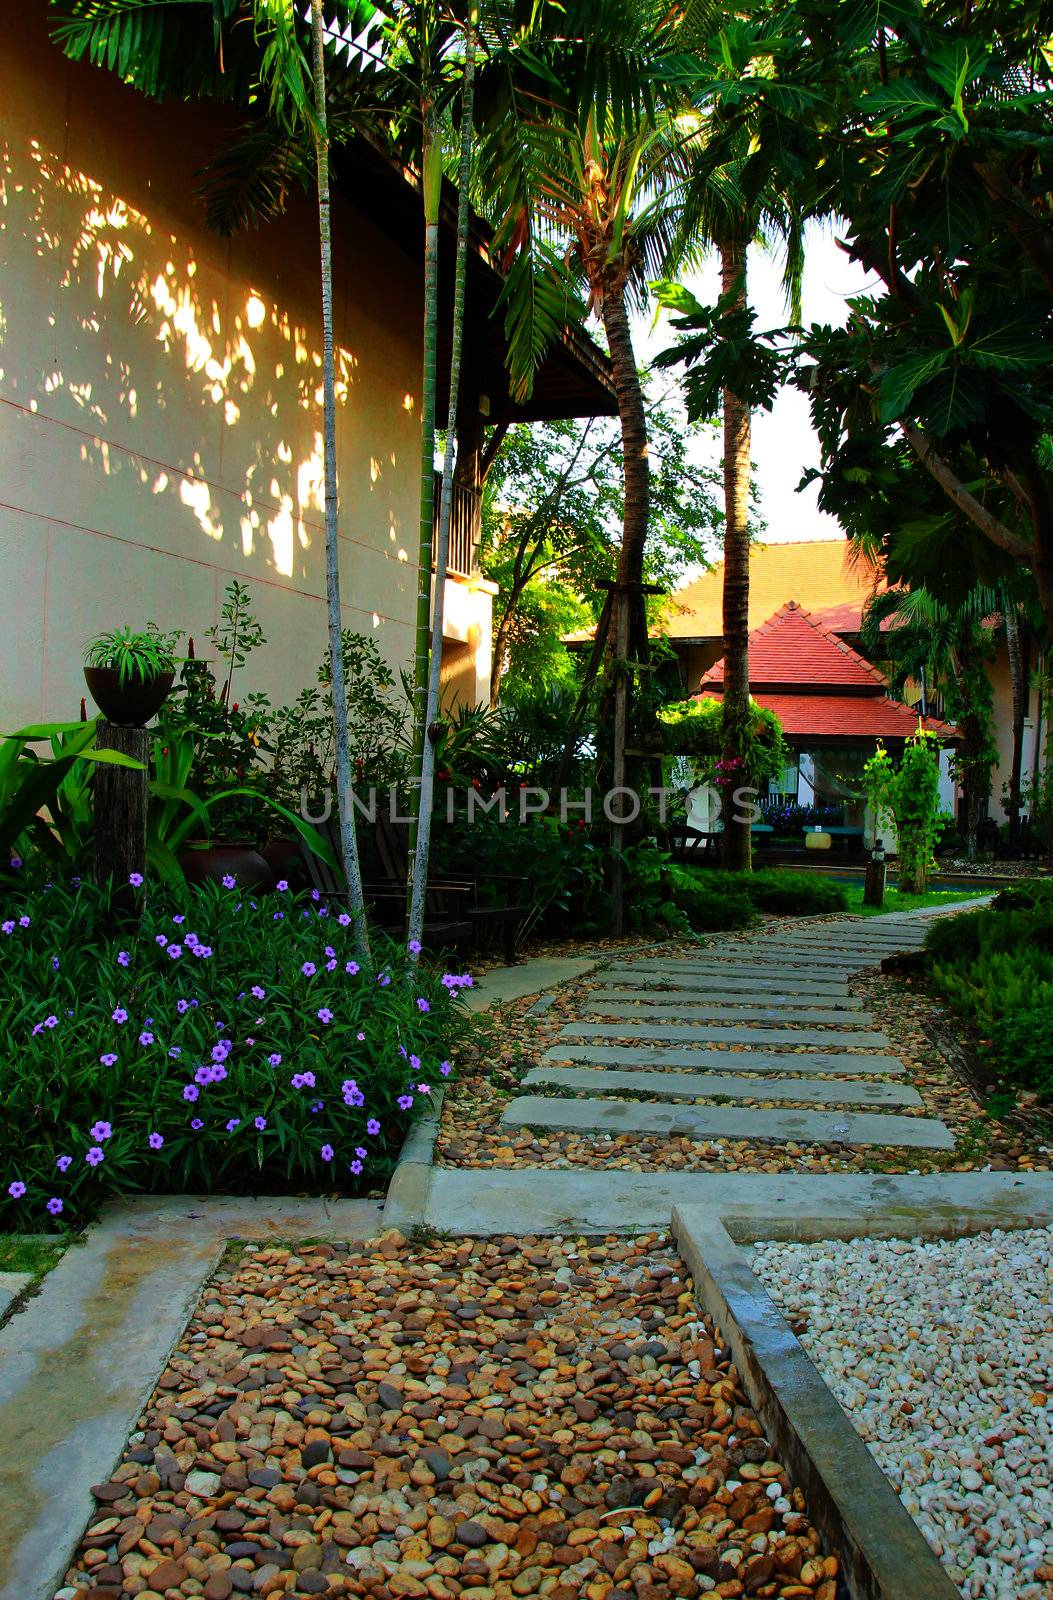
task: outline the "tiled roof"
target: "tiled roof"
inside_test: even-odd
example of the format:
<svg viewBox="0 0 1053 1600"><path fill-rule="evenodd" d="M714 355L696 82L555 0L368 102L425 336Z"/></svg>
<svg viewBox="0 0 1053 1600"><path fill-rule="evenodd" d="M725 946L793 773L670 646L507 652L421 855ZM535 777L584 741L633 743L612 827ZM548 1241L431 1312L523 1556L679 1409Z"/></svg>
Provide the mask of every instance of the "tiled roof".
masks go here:
<svg viewBox="0 0 1053 1600"><path fill-rule="evenodd" d="M956 729L933 718L923 718L903 704L885 695L864 698L834 694L797 693L783 694L760 691L752 696L756 703L775 712L787 737L855 740L862 739L905 739L916 732L920 721L923 727L949 741L956 739ZM720 692L707 689L706 693L722 699Z"/></svg>
<svg viewBox="0 0 1053 1600"><path fill-rule="evenodd" d="M887 693L887 685L879 672L829 628L819 622L792 599L781 606L779 610L749 636L750 687L772 689L790 685L815 688L834 687L854 695L876 695ZM723 683L722 659L713 664L702 679L702 688Z"/></svg>
<svg viewBox="0 0 1053 1600"><path fill-rule="evenodd" d="M840 633L859 633L861 610L874 588L874 578L868 571L845 566L850 546L842 539L757 544L751 547L749 625L754 628L792 597L796 597L818 621ZM722 562L670 597L666 622L659 631L673 638L720 638L722 634L722 598L724 569Z"/></svg>

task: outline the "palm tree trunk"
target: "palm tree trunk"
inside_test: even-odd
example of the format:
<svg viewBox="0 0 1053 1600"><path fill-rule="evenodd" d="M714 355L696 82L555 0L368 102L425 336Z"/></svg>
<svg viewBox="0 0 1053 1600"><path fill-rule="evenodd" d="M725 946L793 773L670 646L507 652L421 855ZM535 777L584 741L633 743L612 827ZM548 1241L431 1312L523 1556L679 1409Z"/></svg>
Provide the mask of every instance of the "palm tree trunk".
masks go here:
<svg viewBox="0 0 1053 1600"><path fill-rule="evenodd" d="M328 133L322 0L312 0L313 79L316 119L315 144L318 195L323 336L323 435L328 629L333 708L336 782L340 825L341 852L349 905L352 913L356 951L364 965L370 964L370 950L353 809L339 574L338 497L336 458L336 421Z"/></svg>
<svg viewBox="0 0 1053 1600"><path fill-rule="evenodd" d="M742 765L748 754L749 706L749 543L748 512L750 479L751 419L749 405L727 388L723 394L723 417L725 526L722 613L724 662L722 752L725 780L723 786L723 866L732 870L751 870L751 836L749 816L733 804L732 794L749 779ZM732 296L735 310L746 305L747 243L741 234L718 241L723 297Z"/></svg>
<svg viewBox="0 0 1053 1600"><path fill-rule="evenodd" d="M430 847L435 748L427 731L438 718L445 590L454 483L454 460L463 342L467 253L470 213L469 193L471 174L474 55L477 11L473 5L468 12L463 78L458 212L447 426L442 477L431 628L431 645L424 724L425 734L421 749L419 809L412 861L408 939L411 947L420 943L424 917Z"/></svg>
<svg viewBox="0 0 1053 1600"><path fill-rule="evenodd" d="M410 771L420 773L424 757L429 670L434 518L434 465L437 367L439 224L442 179L441 144L438 115L432 101L422 106L423 133L422 180L425 227L424 266L423 352L417 594L412 711L412 743ZM419 787L411 793L408 860L407 915L409 908L422 800ZM441 636L435 645L441 650Z"/></svg>
<svg viewBox="0 0 1053 1600"><path fill-rule="evenodd" d="M631 643L641 652L647 647L642 580L649 519L650 475L645 407L625 302L624 287L620 282L616 288L604 290L603 319L612 365L622 436L624 493L623 530L613 605L614 630L613 739L611 779L614 790L626 789L628 773L626 751L629 716ZM626 824L612 823L612 933L616 938L624 932L624 865L620 854L626 844Z"/></svg>

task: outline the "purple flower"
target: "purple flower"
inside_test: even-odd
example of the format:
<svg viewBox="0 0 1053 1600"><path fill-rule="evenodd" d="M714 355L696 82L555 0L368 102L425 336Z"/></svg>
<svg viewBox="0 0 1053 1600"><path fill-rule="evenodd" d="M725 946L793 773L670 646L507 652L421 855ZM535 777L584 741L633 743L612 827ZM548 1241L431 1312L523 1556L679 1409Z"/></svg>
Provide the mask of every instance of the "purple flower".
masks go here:
<svg viewBox="0 0 1053 1600"><path fill-rule="evenodd" d="M151 1149L156 1151L161 1149L164 1143L164 1137L158 1132L150 1132L148 1139L148 1144Z"/></svg>
<svg viewBox="0 0 1053 1600"><path fill-rule="evenodd" d="M117 964L126 968L130 965L130 954L126 951L120 951L117 956Z"/></svg>
<svg viewBox="0 0 1053 1600"><path fill-rule="evenodd" d="M111 1014L112 1020L120 1025L126 1022L128 1018L128 1012L123 1008L118 1005Z"/></svg>
<svg viewBox="0 0 1053 1600"><path fill-rule="evenodd" d="M301 969L302 975L309 977L315 975L317 969L315 965L309 961L303 963Z"/></svg>
<svg viewBox="0 0 1053 1600"><path fill-rule="evenodd" d="M191 1119L190 1126L193 1131L199 1131L204 1125L202 1119L198 1118Z"/></svg>
<svg viewBox="0 0 1053 1600"><path fill-rule="evenodd" d="M168 940L168 936L164 933L160 933L155 936L155 943L162 946L167 944Z"/></svg>
<svg viewBox="0 0 1053 1600"><path fill-rule="evenodd" d="M320 1151L320 1155L323 1162L331 1162L334 1158L334 1151L332 1146L328 1144L323 1144Z"/></svg>
<svg viewBox="0 0 1053 1600"><path fill-rule="evenodd" d="M136 887L140 887L143 883L144 879L142 874L138 872L134 872L129 875L128 881L131 886Z"/></svg>
<svg viewBox="0 0 1053 1600"><path fill-rule="evenodd" d="M352 960L350 960L345 963L345 971L350 975L357 975L360 969L358 963Z"/></svg>
<svg viewBox="0 0 1053 1600"><path fill-rule="evenodd" d="M213 954L212 947L199 943L192 947L194 955L199 958L206 959L210 958Z"/></svg>
<svg viewBox="0 0 1053 1600"><path fill-rule="evenodd" d="M419 940L413 939L408 942L407 948L410 954L416 955L420 953L422 949L422 946Z"/></svg>
<svg viewBox="0 0 1053 1600"><path fill-rule="evenodd" d="M139 1036L139 1044L145 1047L151 1045L154 1041L154 1034L148 1030L143 1030Z"/></svg>
<svg viewBox="0 0 1053 1600"><path fill-rule="evenodd" d="M183 1015L190 1009L190 1001L185 998L181 998L177 1001L176 1008L179 1014Z"/></svg>
<svg viewBox="0 0 1053 1600"><path fill-rule="evenodd" d="M327 1007L323 1007L318 1010L317 1015L319 1021L324 1024L329 1024L333 1019L333 1013Z"/></svg>
<svg viewBox="0 0 1053 1600"><path fill-rule="evenodd" d="M170 958L174 960L178 960L182 957L183 951L182 946L173 942L167 948L167 953Z"/></svg>
<svg viewBox="0 0 1053 1600"><path fill-rule="evenodd" d="M222 881L223 887L229 890L236 888L236 879L234 875L228 873L223 876Z"/></svg>
<svg viewBox="0 0 1053 1600"><path fill-rule="evenodd" d="M377 1119L372 1118L367 1121L366 1128L367 1133L371 1136L376 1136L380 1134L381 1130L381 1124Z"/></svg>
<svg viewBox="0 0 1053 1600"><path fill-rule="evenodd" d="M363 1169L363 1162L357 1159L349 1164L349 1171L356 1176L360 1175Z"/></svg>
<svg viewBox="0 0 1053 1600"><path fill-rule="evenodd" d="M268 1056L268 1065L273 1068L280 1066L282 1062L282 1057L280 1053L273 1053Z"/></svg>
<svg viewBox="0 0 1053 1600"><path fill-rule="evenodd" d="M240 1125L240 1121L236 1118L231 1118L226 1125L226 1132L231 1133L237 1129Z"/></svg>
<svg viewBox="0 0 1053 1600"><path fill-rule="evenodd" d="M112 1136L112 1128L109 1122L100 1119L94 1123L89 1131L92 1138L98 1142L104 1141Z"/></svg>
<svg viewBox="0 0 1053 1600"><path fill-rule="evenodd" d="M257 999L261 1001L265 999L266 993L264 989L259 985L254 985L251 991L252 995Z"/></svg>
<svg viewBox="0 0 1053 1600"><path fill-rule="evenodd" d="M426 999L419 997L416 1002L418 1008L421 1013L426 1014L430 1012L430 1004Z"/></svg>
<svg viewBox="0 0 1053 1600"><path fill-rule="evenodd" d="M18 921L20 927L25 928L31 925L31 919L28 914L24 914L19 917Z"/></svg>
<svg viewBox="0 0 1053 1600"><path fill-rule="evenodd" d="M12 855L9 862L10 868L14 870L18 870L23 866L23 862L22 858L16 855Z"/></svg>
<svg viewBox="0 0 1053 1600"><path fill-rule="evenodd" d="M320 892L316 889L312 889L311 893L311 897L313 901L318 902L321 897Z"/></svg>
<svg viewBox="0 0 1053 1600"><path fill-rule="evenodd" d="M192 949L196 948L200 941L198 936L192 931L186 934L183 941L186 946Z"/></svg>
<svg viewBox="0 0 1053 1600"><path fill-rule="evenodd" d="M260 1115L255 1117L254 1121L254 1125L257 1131L261 1132L265 1130L267 1126L267 1119Z"/></svg>
<svg viewBox="0 0 1053 1600"><path fill-rule="evenodd" d="M339 914L337 919L339 924L343 927L349 926L352 920L349 914L345 912Z"/></svg>
<svg viewBox="0 0 1053 1600"><path fill-rule="evenodd" d="M225 1062L231 1052L232 1045L230 1041L224 1039L219 1041L212 1048L211 1055L214 1062L219 1063Z"/></svg>
<svg viewBox="0 0 1053 1600"><path fill-rule="evenodd" d="M452 1067L450 1061L443 1061L440 1066L440 1072L444 1077L448 1077L452 1071Z"/></svg>
<svg viewBox="0 0 1053 1600"><path fill-rule="evenodd" d="M326 962L326 970L329 972L335 971L338 964L337 959L333 958Z"/></svg>
<svg viewBox="0 0 1053 1600"><path fill-rule="evenodd" d="M96 1145L88 1150L85 1157L87 1164L93 1168L97 1167L105 1158L103 1150Z"/></svg>
<svg viewBox="0 0 1053 1600"><path fill-rule="evenodd" d="M184 914L174 914L171 919L174 925L182 925L186 920Z"/></svg>
<svg viewBox="0 0 1053 1600"><path fill-rule="evenodd" d="M43 1027L50 1029L53 1029L58 1026L58 1018L56 1015L52 1014L44 1019Z"/></svg>
<svg viewBox="0 0 1053 1600"><path fill-rule="evenodd" d="M184 1086L182 1093L184 1100L191 1103L196 1101L199 1097L200 1093L200 1089L196 1083L190 1083ZM207 1069L203 1068L198 1071L207 1071Z"/></svg>
<svg viewBox="0 0 1053 1600"><path fill-rule="evenodd" d="M417 1092L424 1095L430 1095L431 1091L430 1086L424 1082L416 1084Z"/></svg>
<svg viewBox="0 0 1053 1600"><path fill-rule="evenodd" d="M11 1198L16 1200L22 1198L26 1192L26 1187L25 1183L19 1180L15 1180L8 1185L8 1192Z"/></svg>
<svg viewBox="0 0 1053 1600"><path fill-rule="evenodd" d="M181 1048L177 1046L171 1046L168 1051L168 1056L173 1059L177 1059L181 1056L182 1052Z"/></svg>
<svg viewBox="0 0 1053 1600"><path fill-rule="evenodd" d="M383 973L377 976L377 985L383 988L390 985L391 979L390 974Z"/></svg>
<svg viewBox="0 0 1053 1600"><path fill-rule="evenodd" d="M58 956L52 956L51 963L53 970L58 971L60 968L60 962Z"/></svg>
<svg viewBox="0 0 1053 1600"><path fill-rule="evenodd" d="M105 1066L110 1067L117 1063L118 1057L116 1053L108 1052L100 1055L99 1060Z"/></svg>
<svg viewBox="0 0 1053 1600"><path fill-rule="evenodd" d="M365 1033L361 1031L356 1033L356 1038L358 1042L363 1042L365 1039Z"/></svg>
<svg viewBox="0 0 1053 1600"><path fill-rule="evenodd" d="M397 1103L400 1109L407 1111L412 1108L414 1102L414 1098L412 1094L406 1094L399 1097Z"/></svg>
<svg viewBox="0 0 1053 1600"><path fill-rule="evenodd" d="M277 892L286 892L289 886L287 880L282 879L277 882L276 886Z"/></svg>
<svg viewBox="0 0 1053 1600"><path fill-rule="evenodd" d="M315 1088L315 1077L313 1072L295 1073L290 1080L291 1086L295 1089L300 1089L306 1087Z"/></svg>
<svg viewBox="0 0 1053 1600"><path fill-rule="evenodd" d="M70 1155L64 1154L56 1157L56 1166L59 1171L65 1173L72 1163L73 1159Z"/></svg>
<svg viewBox="0 0 1053 1600"><path fill-rule="evenodd" d="M412 1054L409 1057L409 1064L411 1071L416 1072L420 1071L422 1063L419 1056Z"/></svg>
<svg viewBox="0 0 1053 1600"><path fill-rule="evenodd" d="M56 1197L52 1197L47 1201L46 1206L47 1211L53 1216L57 1216L62 1213L64 1208L62 1199Z"/></svg>
<svg viewBox="0 0 1053 1600"><path fill-rule="evenodd" d="M284 920L284 912L278 911L273 913L273 920Z"/></svg>
<svg viewBox="0 0 1053 1600"><path fill-rule="evenodd" d="M311 1113L316 1115L321 1112L324 1107L324 1102L320 1098L309 1103L309 1110Z"/></svg>
<svg viewBox="0 0 1053 1600"><path fill-rule="evenodd" d="M336 953L334 949L329 946L325 946L324 951L325 955L330 958L334 957Z"/></svg>
<svg viewBox="0 0 1053 1600"><path fill-rule="evenodd" d="M359 1159L364 1160L367 1158L368 1151L363 1147L356 1147L355 1154Z"/></svg>
<svg viewBox="0 0 1053 1600"><path fill-rule="evenodd" d="M6 935L10 935L13 931L16 923L12 920L5 920L0 926L0 930Z"/></svg>
<svg viewBox="0 0 1053 1600"><path fill-rule="evenodd" d="M216 1083L224 1081L228 1075L226 1067L221 1063L215 1063L208 1069L210 1074L210 1082Z"/></svg>

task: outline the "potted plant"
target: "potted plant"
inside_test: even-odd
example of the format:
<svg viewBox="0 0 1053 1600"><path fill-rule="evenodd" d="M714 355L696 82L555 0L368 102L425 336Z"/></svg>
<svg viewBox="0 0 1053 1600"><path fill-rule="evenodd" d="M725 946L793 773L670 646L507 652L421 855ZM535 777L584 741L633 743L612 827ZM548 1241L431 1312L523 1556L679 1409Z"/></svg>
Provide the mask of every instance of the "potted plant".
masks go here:
<svg viewBox="0 0 1053 1600"><path fill-rule="evenodd" d="M141 728L157 713L171 690L175 671L174 645L179 634L165 634L152 622L143 630L137 631L127 627L107 631L97 636L87 647L84 671L89 691L104 715L111 723Z"/></svg>

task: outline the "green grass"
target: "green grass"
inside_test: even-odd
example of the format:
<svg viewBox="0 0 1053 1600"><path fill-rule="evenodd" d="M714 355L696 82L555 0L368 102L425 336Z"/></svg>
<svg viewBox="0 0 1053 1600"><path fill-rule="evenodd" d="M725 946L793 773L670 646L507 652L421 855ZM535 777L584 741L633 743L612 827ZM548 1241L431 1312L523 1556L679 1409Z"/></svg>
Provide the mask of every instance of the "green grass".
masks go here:
<svg viewBox="0 0 1053 1600"><path fill-rule="evenodd" d="M863 905L863 885L846 887L848 909L851 913L872 916L917 909L923 907L949 905L962 901L970 900L990 891L984 890L971 890L931 891L918 895L903 893L893 885L886 886L883 905L880 909Z"/></svg>
<svg viewBox="0 0 1053 1600"><path fill-rule="evenodd" d="M38 1280L55 1266L66 1249L65 1240L54 1242L30 1236L0 1234L0 1272L28 1273Z"/></svg>

